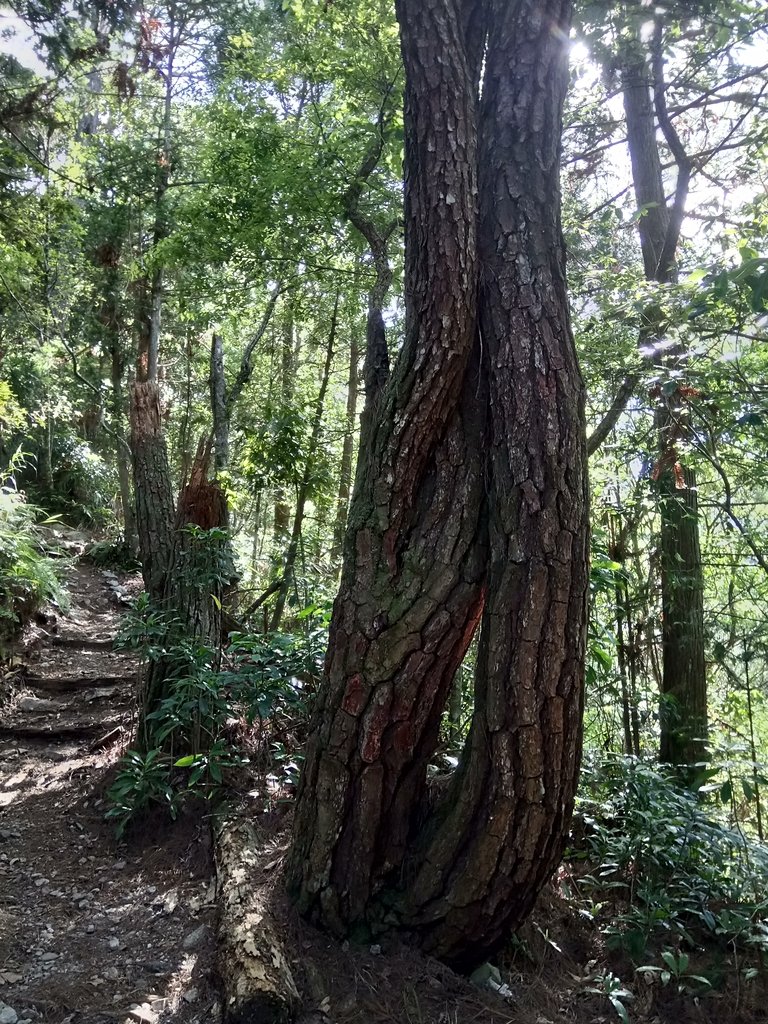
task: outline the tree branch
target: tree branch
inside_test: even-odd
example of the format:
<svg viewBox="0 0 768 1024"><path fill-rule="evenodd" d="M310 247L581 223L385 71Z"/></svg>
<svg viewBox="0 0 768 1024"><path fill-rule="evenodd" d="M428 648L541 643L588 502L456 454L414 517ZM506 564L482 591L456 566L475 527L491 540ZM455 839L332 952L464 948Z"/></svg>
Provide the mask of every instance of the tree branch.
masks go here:
<svg viewBox="0 0 768 1024"><path fill-rule="evenodd" d="M619 387L613 401L597 426L587 440L587 452L590 457L600 448L620 418L633 394L641 375L639 369L629 372Z"/></svg>
<svg viewBox="0 0 768 1024"><path fill-rule="evenodd" d="M226 396L226 412L227 418L231 417L232 411L244 388L250 379L253 371L251 360L254 352L264 335L272 317L277 301L286 288L280 281L273 290L268 301L267 305L256 332L249 341L242 356L238 373Z"/></svg>

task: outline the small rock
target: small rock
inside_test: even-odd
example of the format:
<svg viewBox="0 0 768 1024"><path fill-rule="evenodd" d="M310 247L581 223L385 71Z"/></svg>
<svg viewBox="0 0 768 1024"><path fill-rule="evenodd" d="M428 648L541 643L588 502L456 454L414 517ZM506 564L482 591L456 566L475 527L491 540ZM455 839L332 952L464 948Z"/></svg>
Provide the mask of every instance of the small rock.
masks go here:
<svg viewBox="0 0 768 1024"><path fill-rule="evenodd" d="M153 1024L157 1019L157 1015L146 1002L131 1009L129 1013L129 1017L144 1024Z"/></svg>
<svg viewBox="0 0 768 1024"><path fill-rule="evenodd" d="M95 926L91 923L86 926L86 934L90 934L94 933L95 929Z"/></svg>
<svg viewBox="0 0 768 1024"><path fill-rule="evenodd" d="M17 1024L18 1019L18 1015L12 1007L0 1004L2 1007L0 1010L0 1024Z"/></svg>
<svg viewBox="0 0 768 1024"><path fill-rule="evenodd" d="M120 941L116 937L112 937L109 941L108 945L111 950L118 950L120 947Z"/></svg>
<svg viewBox="0 0 768 1024"><path fill-rule="evenodd" d="M183 993L182 998L188 1003L193 1003L197 1001L199 994L197 988L193 987Z"/></svg>
<svg viewBox="0 0 768 1024"><path fill-rule="evenodd" d="M140 966L149 973L159 975L168 973L170 969L169 965L165 962L161 961L144 961Z"/></svg>
<svg viewBox="0 0 768 1024"><path fill-rule="evenodd" d="M372 944L369 951L371 955L381 955L382 949L381 944Z"/></svg>
<svg viewBox="0 0 768 1024"><path fill-rule="evenodd" d="M40 960L47 963L58 959L58 954L54 952L45 952L40 955Z"/></svg>
<svg viewBox="0 0 768 1024"><path fill-rule="evenodd" d="M32 696L20 698L17 705L18 709L24 711L53 711L59 709L59 705L54 701L39 698Z"/></svg>
<svg viewBox="0 0 768 1024"><path fill-rule="evenodd" d="M172 914L178 905L179 899L177 889L171 889L165 897L162 907L162 912L166 915Z"/></svg>
<svg viewBox="0 0 768 1024"><path fill-rule="evenodd" d="M182 941L182 948L188 951L198 948L206 942L209 933L209 929L207 925L203 924L191 932L186 935Z"/></svg>

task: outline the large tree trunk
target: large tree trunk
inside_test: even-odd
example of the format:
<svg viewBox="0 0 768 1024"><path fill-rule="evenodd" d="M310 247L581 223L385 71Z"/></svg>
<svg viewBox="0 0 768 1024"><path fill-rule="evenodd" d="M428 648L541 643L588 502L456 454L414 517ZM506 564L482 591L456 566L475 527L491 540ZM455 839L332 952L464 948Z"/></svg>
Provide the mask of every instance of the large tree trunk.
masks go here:
<svg viewBox="0 0 768 1024"><path fill-rule="evenodd" d="M420 4L400 0L398 7L406 75L406 338L390 378L374 406L361 446L339 595L334 608L328 657L298 799L288 883L304 912L339 933L399 922L430 951L460 966L484 958L526 914L560 855L571 810L578 766L587 587L587 489L582 387L568 322L559 216L558 162L570 4L560 1L457 0ZM443 798L426 793L426 767L437 743L441 714L458 666L481 619L473 724L459 771ZM486 39L482 108L478 87Z"/></svg>
<svg viewBox="0 0 768 1024"><path fill-rule="evenodd" d="M707 689L704 647L703 578L698 529L698 507L695 474L682 464L677 444L687 431L685 403L677 389L671 396L661 397L654 418L658 446L657 481L661 557L659 563L662 598L662 655L660 759L668 763L691 766L705 759L707 734ZM638 222L646 278L663 284L676 281L675 260L690 168L672 128L667 124L668 141L678 165L678 178L672 210L667 205L656 130L657 117L664 128L666 122L660 21L654 38L656 107L647 57L638 43L630 43L621 75L629 146L637 205L643 212ZM659 340L655 311L649 309L641 339L643 347ZM655 357L672 371L685 366L686 352L679 350Z"/></svg>

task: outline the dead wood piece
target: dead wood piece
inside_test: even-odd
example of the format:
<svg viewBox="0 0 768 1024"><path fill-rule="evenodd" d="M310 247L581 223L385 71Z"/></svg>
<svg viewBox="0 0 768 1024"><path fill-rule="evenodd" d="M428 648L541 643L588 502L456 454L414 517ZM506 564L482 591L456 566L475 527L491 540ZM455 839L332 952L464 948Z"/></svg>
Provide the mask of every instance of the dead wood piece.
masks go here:
<svg viewBox="0 0 768 1024"><path fill-rule="evenodd" d="M224 1017L226 1024L287 1024L295 1019L300 1007L300 998L272 916L264 903L255 880L259 862L257 837L248 824L224 825L217 834L216 860L221 910L219 929L219 969L223 982L225 998Z"/></svg>
<svg viewBox="0 0 768 1024"><path fill-rule="evenodd" d="M135 675L121 676L92 676L70 677L46 677L29 674L25 677L24 684L31 689L59 693L82 691L89 689L111 687L123 685L130 686L135 682Z"/></svg>
<svg viewBox="0 0 768 1024"><path fill-rule="evenodd" d="M94 752L104 748L119 740L123 736L125 731L123 727L119 725L100 736L90 743L88 748L89 752Z"/></svg>

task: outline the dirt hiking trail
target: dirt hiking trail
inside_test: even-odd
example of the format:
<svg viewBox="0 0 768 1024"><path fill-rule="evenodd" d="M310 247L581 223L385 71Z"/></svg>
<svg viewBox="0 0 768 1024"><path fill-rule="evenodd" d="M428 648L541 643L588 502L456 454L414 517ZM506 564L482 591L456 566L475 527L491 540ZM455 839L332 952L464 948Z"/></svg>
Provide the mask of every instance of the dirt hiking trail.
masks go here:
<svg viewBox="0 0 768 1024"><path fill-rule="evenodd" d="M221 1009L212 983L214 898L207 821L191 822L167 835L161 825L127 846L118 843L105 817L102 779L131 733L137 666L133 655L111 649L125 609L125 595L140 591L140 577L101 571L80 562L70 570L66 584L72 606L67 615L46 615L27 629L19 645L13 698L0 706L0 1024L43 1021L58 1024L101 1024L174 1021L201 1024L221 1020Z"/></svg>

